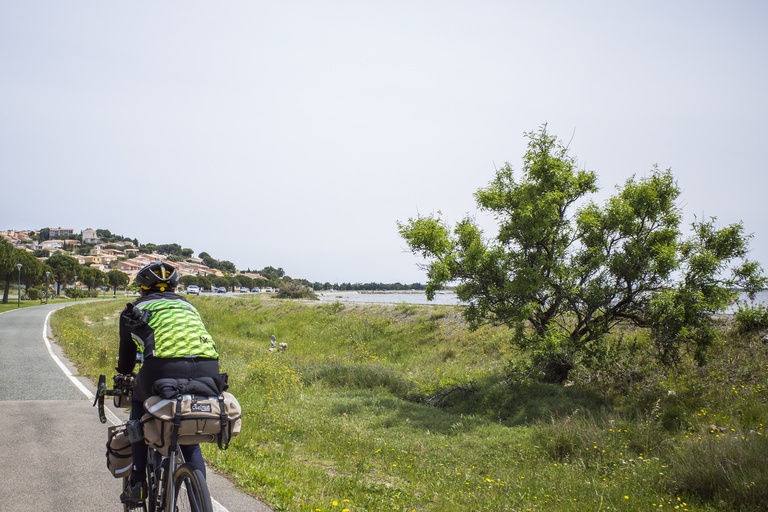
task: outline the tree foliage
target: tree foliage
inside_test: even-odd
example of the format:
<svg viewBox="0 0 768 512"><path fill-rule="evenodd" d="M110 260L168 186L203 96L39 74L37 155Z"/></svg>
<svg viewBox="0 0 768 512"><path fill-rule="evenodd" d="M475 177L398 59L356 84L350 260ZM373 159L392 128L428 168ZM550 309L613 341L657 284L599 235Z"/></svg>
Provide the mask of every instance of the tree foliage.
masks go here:
<svg viewBox="0 0 768 512"><path fill-rule="evenodd" d="M48 267L35 258L31 253L23 249L15 248L8 242L4 238L0 238L0 281L4 282L3 295L2 303L6 304L8 301L11 284L15 284L20 280L22 284L28 287L37 285L44 281L44 274ZM18 268L18 263L22 265L21 269Z"/></svg>
<svg viewBox="0 0 768 512"><path fill-rule="evenodd" d="M451 230L439 215L421 216L397 225L412 252L427 259L427 294L430 298L447 283L458 282L457 296L468 304L463 313L474 328L484 322L507 324L514 332L513 340L519 347L532 349L545 361L547 379L561 382L577 362L600 350L605 335L621 321L650 329L662 362L671 363L688 347L701 363L715 335L710 315L727 307L738 286L751 291L761 288L765 282L760 265L746 259L749 235L745 235L741 223L718 229L715 218L693 222L693 235L685 240L680 229L682 214L677 202L681 192L671 173L654 167L647 177L630 179L602 206L588 199L588 195L597 191L595 172L580 170L566 148L544 128L527 134L529 141L520 178L516 181L512 167L505 163L488 186L474 194L479 209L492 213L498 223L498 235L488 240L472 217L465 218Z"/></svg>
<svg viewBox="0 0 768 512"><path fill-rule="evenodd" d="M95 268L83 265L77 272L79 281L85 284L89 291L98 286L101 286L106 278L106 274L100 270Z"/></svg>
<svg viewBox="0 0 768 512"><path fill-rule="evenodd" d="M74 277L80 271L81 267L76 259L61 252L57 252L45 261L51 269L53 278L57 285L57 294L63 286L74 283Z"/></svg>
<svg viewBox="0 0 768 512"><path fill-rule="evenodd" d="M213 258L209 253L205 252L201 252L198 257L203 260L203 264L210 268L220 270L234 275L237 271L235 264L229 261L225 260L218 260Z"/></svg>
<svg viewBox="0 0 768 512"><path fill-rule="evenodd" d="M202 276L185 275L180 278L180 283L185 287L192 285L196 285L205 290L210 290L212 286L212 282L208 277Z"/></svg>
<svg viewBox="0 0 768 512"><path fill-rule="evenodd" d="M113 269L106 273L106 277L108 281L109 286L113 288L113 295L116 295L116 291L118 287L122 286L126 286L129 282L129 276L123 272L118 269Z"/></svg>

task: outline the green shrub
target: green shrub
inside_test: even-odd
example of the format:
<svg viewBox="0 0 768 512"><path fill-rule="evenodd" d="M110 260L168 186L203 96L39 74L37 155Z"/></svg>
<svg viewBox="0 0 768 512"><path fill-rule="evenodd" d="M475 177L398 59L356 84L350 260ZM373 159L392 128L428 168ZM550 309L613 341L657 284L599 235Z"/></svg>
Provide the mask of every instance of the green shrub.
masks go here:
<svg viewBox="0 0 768 512"><path fill-rule="evenodd" d="M39 300L41 296L41 290L37 288L32 287L27 289L27 293L29 300Z"/></svg>
<svg viewBox="0 0 768 512"><path fill-rule="evenodd" d="M288 282L281 286L279 291L276 295L277 298L286 299L286 298L295 299L302 299L319 300L314 291L310 288L295 282Z"/></svg>
<svg viewBox="0 0 768 512"><path fill-rule="evenodd" d="M63 294L70 298L76 299L79 298L98 298L100 294L99 290L85 290L77 288L68 288L63 290Z"/></svg>
<svg viewBox="0 0 768 512"><path fill-rule="evenodd" d="M745 333L753 332L761 330L768 329L768 310L765 305L755 303L755 298L750 296L750 301L737 302L737 310L734 315L734 317L738 325L740 332Z"/></svg>

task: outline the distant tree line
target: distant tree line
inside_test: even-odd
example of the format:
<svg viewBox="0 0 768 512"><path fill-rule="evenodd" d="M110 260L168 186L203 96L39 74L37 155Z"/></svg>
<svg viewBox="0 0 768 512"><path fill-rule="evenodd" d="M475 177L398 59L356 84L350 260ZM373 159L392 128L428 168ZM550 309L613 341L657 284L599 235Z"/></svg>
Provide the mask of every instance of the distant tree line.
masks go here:
<svg viewBox="0 0 768 512"><path fill-rule="evenodd" d="M205 290L209 290L213 288L224 288L230 291L238 291L239 288L247 288L249 291L256 287L262 288L271 287L280 287L280 281L272 281L264 279L256 279L240 274L236 275L214 276L184 275L180 279L180 283L185 287L192 285L196 285Z"/></svg>
<svg viewBox="0 0 768 512"><path fill-rule="evenodd" d="M197 255L205 266L228 275L222 278L215 278L203 276L186 276L181 280L184 286L194 284L206 289L214 287L222 287L233 290L242 287L252 288L277 287L287 282L296 282L315 291L328 290L353 291L393 291L424 290L426 286L420 283L407 284L370 282L366 283L349 283L311 282L305 279L293 279L287 275L282 267L266 266L259 270L248 269L242 272L262 275L265 279L253 279L246 276L238 275L236 266L232 261L216 259L207 252L202 252ZM172 262L184 262L194 257L194 251L189 248L184 248L177 243L161 244L148 243L140 244L138 239L117 235L106 229L96 229L96 233L105 248L120 250L123 249L113 243L126 241L130 242L143 254L162 254ZM76 248L71 246L63 248L76 254L88 255L95 246L91 244L82 244ZM37 240L41 242L50 239L50 228L39 229ZM47 258L51 256L50 250L39 250L34 252L35 258ZM80 233L55 238L83 241Z"/></svg>
<svg viewBox="0 0 768 512"><path fill-rule="evenodd" d="M332 284L328 282L324 283L316 282L309 284L315 291L326 290L353 291L408 291L412 290L423 291L426 286L420 283L403 284L398 282L394 283L380 283L376 282L362 283L350 283Z"/></svg>

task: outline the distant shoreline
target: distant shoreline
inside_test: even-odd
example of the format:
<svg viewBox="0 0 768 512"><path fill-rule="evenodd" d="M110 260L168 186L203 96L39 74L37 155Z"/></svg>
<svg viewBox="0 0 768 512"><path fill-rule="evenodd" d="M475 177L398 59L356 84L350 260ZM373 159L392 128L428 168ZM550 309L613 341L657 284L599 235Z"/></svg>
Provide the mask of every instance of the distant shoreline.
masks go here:
<svg viewBox="0 0 768 512"><path fill-rule="evenodd" d="M328 291L316 292L320 295L341 294L415 294L425 294L425 290L404 290L400 291L396 290L345 290L343 291ZM452 290L437 292L435 294L455 294L456 292Z"/></svg>

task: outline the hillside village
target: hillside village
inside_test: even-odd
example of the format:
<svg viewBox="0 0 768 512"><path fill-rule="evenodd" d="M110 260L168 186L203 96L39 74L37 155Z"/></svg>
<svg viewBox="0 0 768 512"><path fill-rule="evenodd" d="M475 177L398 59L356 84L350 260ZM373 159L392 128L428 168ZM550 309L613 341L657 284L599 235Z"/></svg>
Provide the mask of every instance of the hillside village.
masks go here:
<svg viewBox="0 0 768 512"><path fill-rule="evenodd" d="M66 228L50 228L50 239L38 242L39 231L25 230L8 230L0 231L0 235L17 248L33 253L37 251L60 252L77 259L79 263L104 272L115 269L125 272L131 282L142 267L154 261L165 261L176 268L181 276L223 277L225 275L220 269L213 269L203 264L203 259L192 257L186 258L185 261L170 261L167 255L155 253L143 253L130 241L111 241L105 244L99 238L96 230L88 228L80 231L80 241L76 238L66 238L75 234L75 230ZM93 245L88 255L78 254L77 249L85 245ZM266 279L261 275L256 273L238 272L238 275L244 275L253 279ZM43 262L48 257L38 257Z"/></svg>

